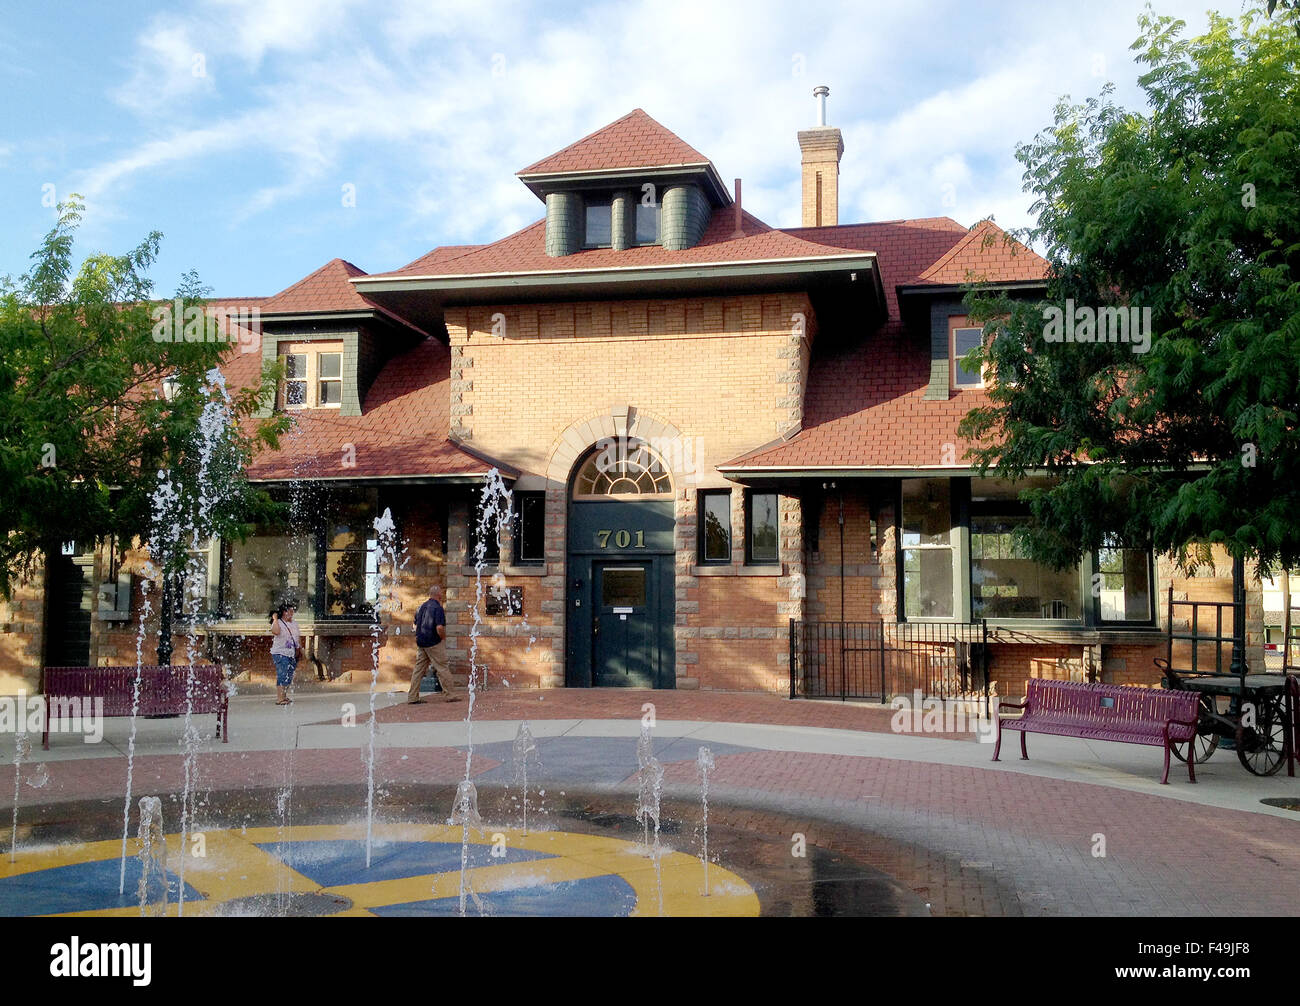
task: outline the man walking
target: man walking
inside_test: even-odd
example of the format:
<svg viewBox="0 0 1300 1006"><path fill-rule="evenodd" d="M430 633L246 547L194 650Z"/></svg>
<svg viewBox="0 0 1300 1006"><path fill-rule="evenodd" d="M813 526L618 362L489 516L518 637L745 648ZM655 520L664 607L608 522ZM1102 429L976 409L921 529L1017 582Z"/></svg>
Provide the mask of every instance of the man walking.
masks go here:
<svg viewBox="0 0 1300 1006"><path fill-rule="evenodd" d="M431 664L442 689L442 701L459 701L461 697L449 671L445 642L445 612L440 602L441 590L437 584L430 586L428 599L423 603L415 616L414 625L416 632L417 654L407 699L408 704L424 703L419 691L421 681Z"/></svg>

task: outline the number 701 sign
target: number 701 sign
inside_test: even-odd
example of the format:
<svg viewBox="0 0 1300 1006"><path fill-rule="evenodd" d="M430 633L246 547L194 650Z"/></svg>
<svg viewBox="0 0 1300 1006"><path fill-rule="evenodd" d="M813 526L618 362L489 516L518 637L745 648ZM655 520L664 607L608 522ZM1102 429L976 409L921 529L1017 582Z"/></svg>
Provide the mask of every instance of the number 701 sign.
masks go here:
<svg viewBox="0 0 1300 1006"><path fill-rule="evenodd" d="M625 529L596 531L596 537L600 548L605 549L610 547L611 541L616 548L645 548L644 535L644 530L629 531Z"/></svg>

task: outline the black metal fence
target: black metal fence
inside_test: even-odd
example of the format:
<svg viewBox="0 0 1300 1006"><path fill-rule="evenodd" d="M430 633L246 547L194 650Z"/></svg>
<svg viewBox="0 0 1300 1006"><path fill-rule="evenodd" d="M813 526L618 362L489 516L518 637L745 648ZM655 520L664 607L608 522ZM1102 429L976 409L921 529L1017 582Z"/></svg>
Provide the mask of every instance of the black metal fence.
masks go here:
<svg viewBox="0 0 1300 1006"><path fill-rule="evenodd" d="M879 621L804 621L791 619L789 643L790 697L888 700L890 696L920 694L923 698L980 699L987 716L989 700L989 652L987 623L889 623Z"/></svg>

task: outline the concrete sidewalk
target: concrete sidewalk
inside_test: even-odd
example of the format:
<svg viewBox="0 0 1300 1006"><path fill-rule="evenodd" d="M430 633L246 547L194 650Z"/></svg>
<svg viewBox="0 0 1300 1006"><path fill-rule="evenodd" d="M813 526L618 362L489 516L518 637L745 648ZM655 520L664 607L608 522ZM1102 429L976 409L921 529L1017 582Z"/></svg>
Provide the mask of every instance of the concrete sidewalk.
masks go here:
<svg viewBox="0 0 1300 1006"><path fill-rule="evenodd" d="M657 719L653 733L658 751L671 742L792 755L831 755L916 762L1098 785L1207 806L1296 819L1296 813L1262 804L1264 797L1290 796L1300 800L1300 777L1256 777L1245 771L1231 751L1218 751L1212 760L1197 768L1197 785L1188 784L1185 767L1175 762L1168 785L1160 785L1162 754L1158 748L1035 735L1029 738L1030 761L1020 760L1017 734L1009 734L999 763L991 762L993 744L977 742L972 736L888 733L889 712L875 709L870 729L860 729L704 719ZM370 744L368 692L300 695L290 707L277 707L270 696L237 696L231 700L231 740L225 745L214 738L214 716L193 719L201 737L199 753L359 750ZM466 749L472 731L463 718L469 703L437 704L402 709L404 691L376 693L375 745L381 749ZM40 736L33 737L32 760L53 763L87 759L124 760L129 746L130 719L105 719L103 740L96 744L85 744L77 733L51 735L51 751L40 750ZM640 718L529 717L531 732L539 739L636 738L640 731ZM137 719L135 746L137 758L180 754L183 718ZM513 741L521 719L476 719L472 727L473 744L484 749ZM697 712L707 716L711 702L735 706L735 698L695 693ZM412 722L386 722L384 712L463 717ZM0 733L0 763L13 763L16 735ZM636 769L634 750L628 749L631 758L613 766L625 776ZM490 712L490 703L480 700L475 716ZM812 703L788 703L804 715ZM545 715L561 711L554 702ZM577 769L580 760L563 759Z"/></svg>

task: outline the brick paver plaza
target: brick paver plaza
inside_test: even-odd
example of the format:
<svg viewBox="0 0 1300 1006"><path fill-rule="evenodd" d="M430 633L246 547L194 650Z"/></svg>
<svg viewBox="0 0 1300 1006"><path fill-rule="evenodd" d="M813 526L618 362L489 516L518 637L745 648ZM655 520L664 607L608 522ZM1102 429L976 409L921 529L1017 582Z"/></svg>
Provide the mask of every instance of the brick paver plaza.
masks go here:
<svg viewBox="0 0 1300 1006"><path fill-rule="evenodd" d="M472 772L491 831L497 794L510 782L511 743L521 721L529 720L541 756L532 778L535 823L585 799L632 815L636 794L636 739L645 702L655 704L655 752L665 769L665 825L677 821L666 841L698 869L698 748L707 744L716 755L710 791L714 862L753 885L766 912L801 912L809 906L779 901L747 872L756 842L779 860L797 833L822 853L880 871L933 914L1146 915L1287 914L1300 896L1293 854L1300 822L1294 812L1263 804L1264 798L1297 797L1298 782L1282 773L1268 780L1249 776L1227 751L1199 768L1196 786L1174 773L1170 786L1159 786L1159 750L1034 735L1026 763L1013 745L1000 764L990 762L992 747L971 733L908 735L891 730L892 711L877 706L788 700L772 696L697 692L535 690L485 692L475 701ZM275 709L269 696L236 696L229 745L212 741L210 716L198 721L205 737L194 765L195 793L243 792L252 809L225 827L273 825L276 792L293 780L296 824L311 822L313 787L350 787L342 805L353 828L363 811L368 694L332 691L301 694L290 710ZM466 703L405 706L395 692L377 696L377 819L387 822L444 820L451 807L420 807L411 787L452 787L465 774ZM21 788L18 851L55 847L69 840L68 805L93 800L120 826L128 720L112 719L100 744L86 744L75 734L56 735L47 754L36 745ZM177 795L185 784L179 719L139 721L133 795ZM6 825L13 805L11 780L0 791ZM12 766L15 738L7 734L0 750ZM165 803L171 831L179 802Z"/></svg>

